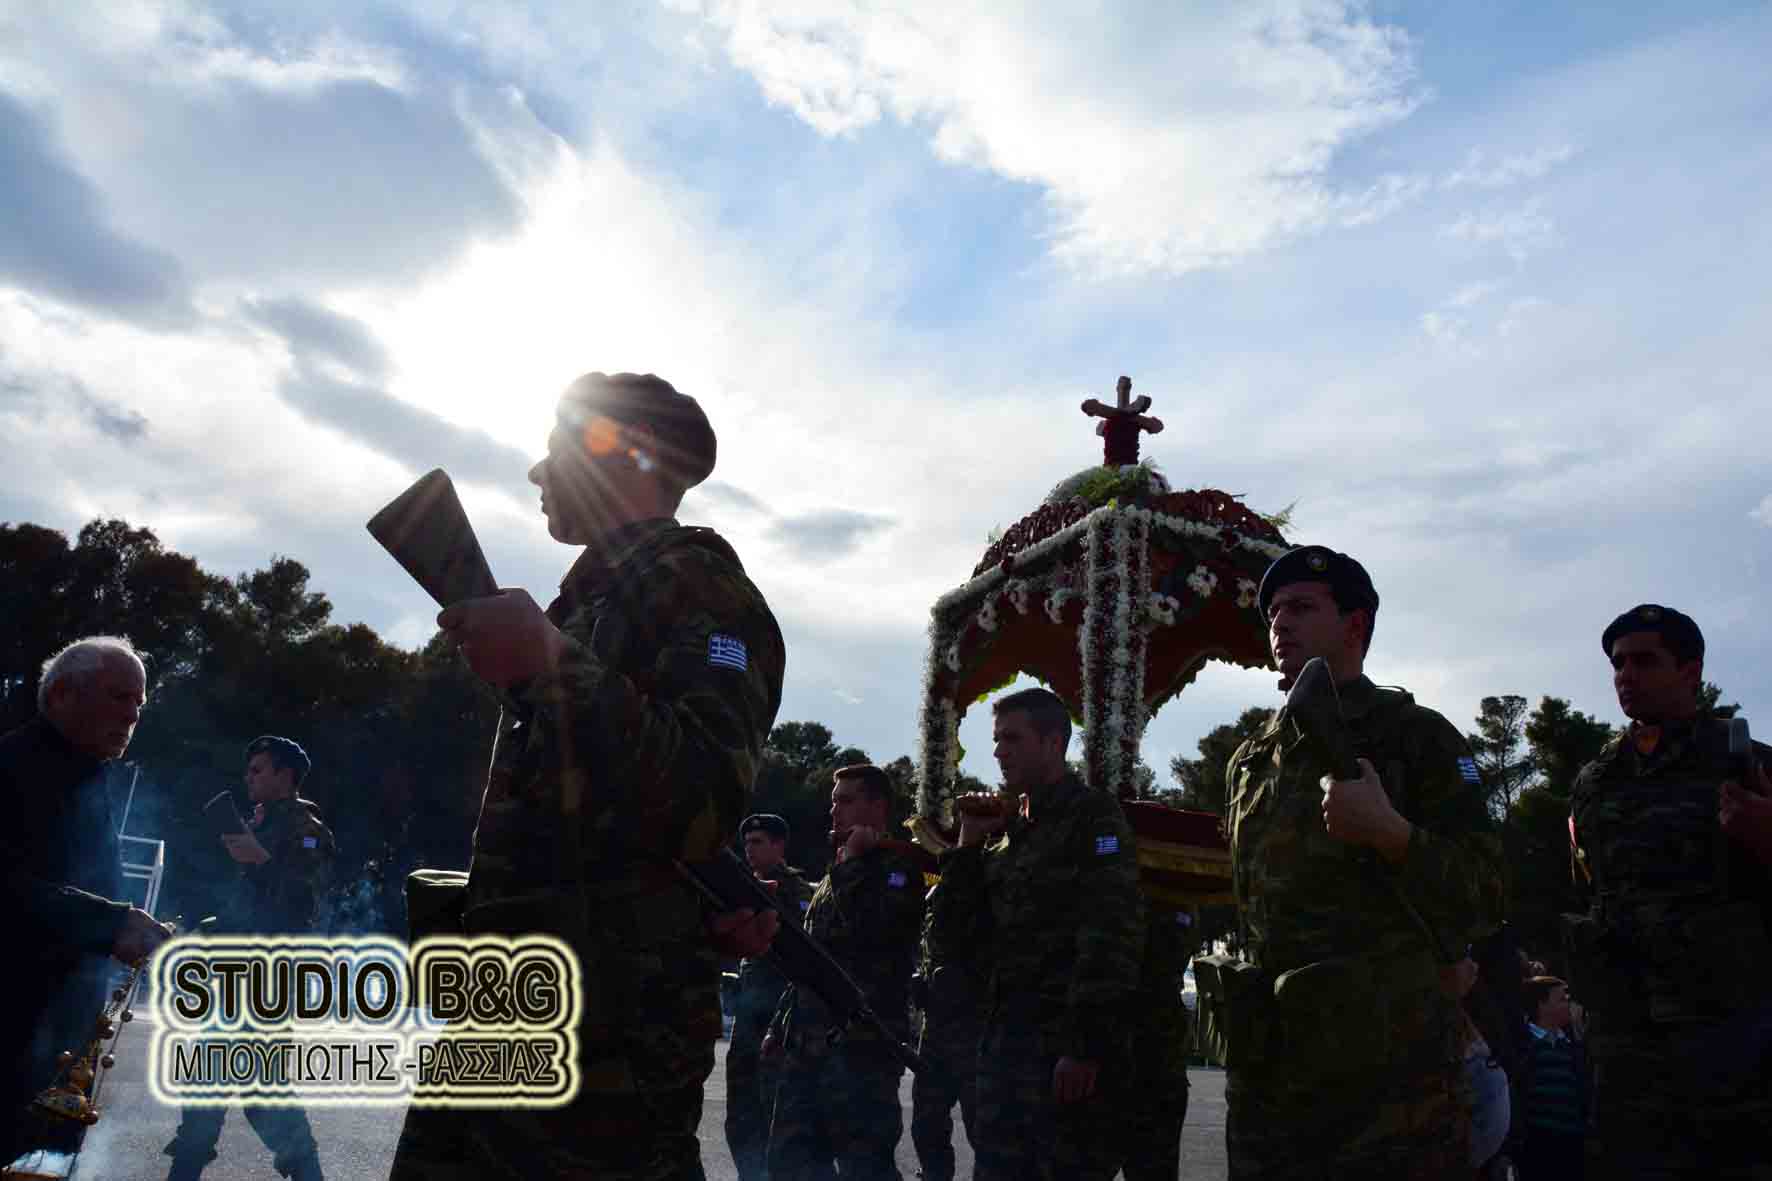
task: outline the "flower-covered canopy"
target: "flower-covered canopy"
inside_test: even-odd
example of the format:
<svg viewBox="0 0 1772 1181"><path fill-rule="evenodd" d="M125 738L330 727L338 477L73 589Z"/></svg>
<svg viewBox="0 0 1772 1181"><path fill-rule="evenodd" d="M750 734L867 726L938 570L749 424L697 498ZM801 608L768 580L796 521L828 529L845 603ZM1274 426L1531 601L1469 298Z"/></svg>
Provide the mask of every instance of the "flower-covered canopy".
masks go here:
<svg viewBox="0 0 1772 1181"><path fill-rule="evenodd" d="M959 761L958 726L967 707L1026 673L1045 683L1081 719L1086 782L1130 798L1142 735L1149 716L1190 683L1209 658L1249 667L1271 667L1265 625L1256 606L1256 588L1267 566L1288 548L1277 527L1234 497L1218 490L1173 491L1149 464L1111 462L1073 476L991 545L967 582L940 598L933 607L921 726L919 813L923 832L946 824ZM1121 378L1118 408L1087 401L1084 411L1100 418L1110 460L1135 458L1137 430L1161 430L1161 422L1141 416L1150 399L1128 403L1129 380ZM1168 817L1193 815L1152 804L1127 809L1144 847L1156 848L1184 829L1198 838L1209 829ZM1174 871L1221 878L1198 858ZM1205 843L1222 851L1222 837Z"/></svg>

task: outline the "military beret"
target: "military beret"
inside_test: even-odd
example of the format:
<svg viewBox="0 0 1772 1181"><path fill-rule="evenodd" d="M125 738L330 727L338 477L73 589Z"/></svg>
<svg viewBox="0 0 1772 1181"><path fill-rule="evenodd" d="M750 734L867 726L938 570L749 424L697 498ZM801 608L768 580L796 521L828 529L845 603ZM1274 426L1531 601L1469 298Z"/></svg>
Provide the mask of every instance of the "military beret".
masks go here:
<svg viewBox="0 0 1772 1181"><path fill-rule="evenodd" d="M1703 635L1695 621L1678 610L1655 604L1642 604L1616 617L1605 629L1602 635L1602 650L1610 659L1614 642L1621 636L1641 632L1653 632L1659 634L1670 649L1677 654L1682 651L1693 653L1696 658L1702 658L1704 651Z"/></svg>
<svg viewBox="0 0 1772 1181"><path fill-rule="evenodd" d="M669 382L652 374L591 372L574 380L560 396L557 414L562 423L580 430L592 416L601 415L625 424L651 426L663 454L653 457L685 488L701 483L714 469L716 457L716 435L697 400L676 390Z"/></svg>
<svg viewBox="0 0 1772 1181"><path fill-rule="evenodd" d="M311 768L311 760L302 747L291 739L270 735L263 735L252 740L245 748L245 754L248 761L255 755L262 753L269 755L273 766L278 769L292 768L296 771L295 779L298 784L304 780Z"/></svg>
<svg viewBox="0 0 1772 1181"><path fill-rule="evenodd" d="M739 831L741 838L753 830L760 830L768 833L777 840L786 841L789 835L788 824L782 816L774 814L752 814L742 822Z"/></svg>
<svg viewBox="0 0 1772 1181"><path fill-rule="evenodd" d="M1282 587L1296 582L1319 581L1330 585L1338 604L1364 607L1375 613L1379 604L1379 597L1366 570L1352 557L1322 546L1302 546L1291 549L1273 562L1264 574L1258 589L1258 606L1265 617L1272 597Z"/></svg>

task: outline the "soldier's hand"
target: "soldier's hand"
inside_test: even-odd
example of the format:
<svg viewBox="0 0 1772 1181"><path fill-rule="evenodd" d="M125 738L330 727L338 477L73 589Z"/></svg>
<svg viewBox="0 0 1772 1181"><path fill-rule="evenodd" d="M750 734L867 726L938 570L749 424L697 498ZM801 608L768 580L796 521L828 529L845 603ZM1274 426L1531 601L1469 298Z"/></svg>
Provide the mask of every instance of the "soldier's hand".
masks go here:
<svg viewBox="0 0 1772 1181"><path fill-rule="evenodd" d="M964 847L981 844L997 833L1003 830L1007 823L1007 815L1003 799L995 792L976 792L963 794L955 802L955 809L960 818L960 845Z"/></svg>
<svg viewBox="0 0 1772 1181"><path fill-rule="evenodd" d="M126 914L115 937L111 953L118 961L128 965L133 965L148 957L174 933L172 925L158 922L143 910L132 906Z"/></svg>
<svg viewBox="0 0 1772 1181"><path fill-rule="evenodd" d="M844 843L837 852L837 861L842 862L854 857L863 855L877 845L881 835L877 829L863 825L853 827Z"/></svg>
<svg viewBox="0 0 1772 1181"><path fill-rule="evenodd" d="M1053 1072L1053 1098L1060 1103L1073 1103L1087 1098L1094 1093L1100 1063L1066 1056L1058 1059Z"/></svg>
<svg viewBox="0 0 1772 1181"><path fill-rule="evenodd" d="M1772 863L1772 781L1764 767L1755 767L1759 784L1759 794L1747 790L1734 780L1726 781L1719 790L1718 824L1726 835L1752 852L1764 863Z"/></svg>
<svg viewBox="0 0 1772 1181"><path fill-rule="evenodd" d="M263 864L271 860L271 855L256 839L255 835L248 833L226 833L220 838L232 859L241 864Z"/></svg>
<svg viewBox="0 0 1772 1181"><path fill-rule="evenodd" d="M784 1055L784 1049L781 1039L774 1034L770 1033L765 1035L760 1045L759 1055L762 1060L771 1062L779 1060Z"/></svg>
<svg viewBox="0 0 1772 1181"><path fill-rule="evenodd" d="M437 625L458 645L471 669L486 682L503 689L557 667L559 658L569 641L524 589L502 589L496 594L456 603L438 614Z"/></svg>
<svg viewBox="0 0 1772 1181"><path fill-rule="evenodd" d="M757 958L767 952L779 928L779 914L773 908L759 912L747 908L741 909L714 915L709 921L708 928L715 947L721 954L739 958Z"/></svg>
<svg viewBox="0 0 1772 1181"><path fill-rule="evenodd" d="M1395 810L1372 764L1362 757L1359 761L1361 777L1351 780L1336 780L1326 776L1319 782L1323 790L1322 815L1327 833L1331 838L1345 843L1375 848L1389 860L1400 861L1407 847L1412 825Z"/></svg>

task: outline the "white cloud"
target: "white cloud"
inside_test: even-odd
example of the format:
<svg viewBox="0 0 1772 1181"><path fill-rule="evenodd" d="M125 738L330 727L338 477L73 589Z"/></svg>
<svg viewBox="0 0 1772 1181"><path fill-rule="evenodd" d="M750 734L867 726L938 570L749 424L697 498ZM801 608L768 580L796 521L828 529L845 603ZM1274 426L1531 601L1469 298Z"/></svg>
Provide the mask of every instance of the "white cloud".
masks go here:
<svg viewBox="0 0 1772 1181"><path fill-rule="evenodd" d="M1772 494L1768 494L1765 498L1761 500L1758 506L1748 514L1750 518L1772 529Z"/></svg>
<svg viewBox="0 0 1772 1181"><path fill-rule="evenodd" d="M1467 213L1442 227L1441 234L1447 238L1481 247L1499 248L1517 263L1522 263L1531 255L1556 245L1558 236L1555 224L1541 209L1541 200L1534 199L1512 209L1497 209Z"/></svg>
<svg viewBox="0 0 1772 1181"><path fill-rule="evenodd" d="M924 0L887 10L858 1L710 0L705 9L735 63L754 75L765 96L827 135L852 135L888 117L929 129L937 155L1040 187L1053 213L1053 254L1085 271L1106 273L1179 272L1226 263L1334 221L1358 224L1399 205L1416 183L1389 177L1366 188L1338 188L1326 178L1332 160L1348 143L1407 116L1420 101L1409 40L1400 29L1368 19L1363 5L1325 1L1180 7L1164 4L1100 6L1088 12L1036 4L981 6Z"/></svg>
<svg viewBox="0 0 1772 1181"><path fill-rule="evenodd" d="M1496 189L1539 178L1571 159L1575 153L1572 147L1564 145L1504 157L1491 163L1482 149L1472 149L1461 166L1444 177L1441 182L1443 188L1475 187L1485 189Z"/></svg>

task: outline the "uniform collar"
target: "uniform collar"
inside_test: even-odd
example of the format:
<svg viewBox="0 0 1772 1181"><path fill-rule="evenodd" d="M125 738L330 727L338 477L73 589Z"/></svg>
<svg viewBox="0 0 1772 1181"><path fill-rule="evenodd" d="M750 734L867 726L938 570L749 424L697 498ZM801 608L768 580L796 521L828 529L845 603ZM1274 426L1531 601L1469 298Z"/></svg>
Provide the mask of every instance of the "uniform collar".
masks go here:
<svg viewBox="0 0 1772 1181"><path fill-rule="evenodd" d="M1358 717L1366 713L1378 701L1378 689L1368 676L1362 674L1350 680L1339 684L1337 689L1344 718Z"/></svg>
<svg viewBox="0 0 1772 1181"><path fill-rule="evenodd" d="M1073 796L1087 789L1075 771L1067 770L1065 774L1051 783L1034 788L1028 792L1027 813L1027 823L1034 823Z"/></svg>
<svg viewBox="0 0 1772 1181"><path fill-rule="evenodd" d="M560 583L562 594L583 593L594 589L609 576L610 572L621 567L640 547L657 535L677 524L675 517L659 517L628 523L601 538L595 546L586 546Z"/></svg>

